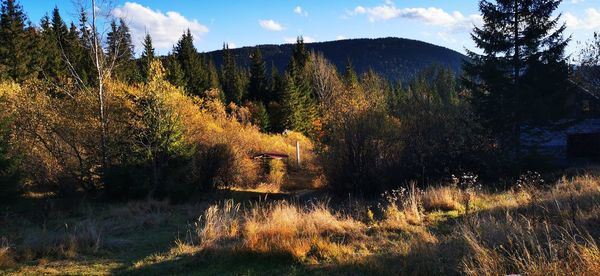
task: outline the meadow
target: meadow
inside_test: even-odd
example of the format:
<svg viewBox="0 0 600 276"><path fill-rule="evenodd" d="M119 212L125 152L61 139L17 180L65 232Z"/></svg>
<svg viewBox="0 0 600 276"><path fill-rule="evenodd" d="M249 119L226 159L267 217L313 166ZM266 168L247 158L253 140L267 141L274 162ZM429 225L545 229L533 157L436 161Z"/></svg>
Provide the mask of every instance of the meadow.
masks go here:
<svg viewBox="0 0 600 276"><path fill-rule="evenodd" d="M151 200L125 203L63 202L39 195L30 194L25 202L6 209L2 216L0 263L4 274L79 274L93 275L112 274L135 275L193 274L208 275L346 275L381 274L438 275L494 275L515 273L525 275L597 275L600 271L600 251L597 244L600 233L600 175L596 169L566 172L551 183L544 183L538 174L532 173L523 176L511 188L500 191L490 191L468 183L471 176L459 177L455 182L420 190L413 185L384 193L380 200L330 199L324 191L315 190L305 197L296 197L294 192L267 193L240 189L221 190L183 204Z"/></svg>

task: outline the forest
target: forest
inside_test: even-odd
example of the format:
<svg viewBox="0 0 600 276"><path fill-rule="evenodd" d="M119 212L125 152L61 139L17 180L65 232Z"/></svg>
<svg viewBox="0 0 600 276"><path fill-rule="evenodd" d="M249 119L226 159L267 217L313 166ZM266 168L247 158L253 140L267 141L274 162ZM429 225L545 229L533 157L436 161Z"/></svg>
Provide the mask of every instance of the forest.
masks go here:
<svg viewBox="0 0 600 276"><path fill-rule="evenodd" d="M407 275L600 275L600 170L595 159L574 163L557 162L523 142L524 128L556 128L560 123L600 118L600 49L600 33L591 34L574 55L565 50L573 42L557 10L562 0L478 0L483 25L472 28L471 37L477 48L467 50L465 55L415 43L423 56L409 60L413 54L372 50L378 61L360 58L361 40L339 53L333 45L351 42L306 43L301 35L283 54L272 46L232 49L225 42L221 51L201 53L189 28L167 54L159 55L148 32L140 49L136 49L127 20L102 11L94 0L80 2L76 11L53 10L34 24L18 0L2 0L0 14L0 274L103 275L107 274L280 275L380 275L386 273ZM66 23L62 16L67 12L76 13L79 20ZM342 55L353 52L356 61Z"/></svg>

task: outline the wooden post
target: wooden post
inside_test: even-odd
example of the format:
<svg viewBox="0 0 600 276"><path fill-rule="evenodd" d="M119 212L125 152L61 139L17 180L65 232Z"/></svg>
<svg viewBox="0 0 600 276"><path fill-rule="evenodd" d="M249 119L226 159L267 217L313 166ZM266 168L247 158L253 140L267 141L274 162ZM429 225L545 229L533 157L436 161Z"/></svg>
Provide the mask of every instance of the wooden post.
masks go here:
<svg viewBox="0 0 600 276"><path fill-rule="evenodd" d="M296 150L297 166L299 170L301 167L300 150L300 145L298 140L296 143Z"/></svg>

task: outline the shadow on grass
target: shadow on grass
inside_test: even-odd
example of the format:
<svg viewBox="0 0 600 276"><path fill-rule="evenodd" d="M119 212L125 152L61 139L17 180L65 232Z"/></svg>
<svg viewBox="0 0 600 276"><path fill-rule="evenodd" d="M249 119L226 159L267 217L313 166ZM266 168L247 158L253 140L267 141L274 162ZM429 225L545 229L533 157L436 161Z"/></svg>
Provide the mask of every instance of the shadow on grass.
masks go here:
<svg viewBox="0 0 600 276"><path fill-rule="evenodd" d="M168 260L150 263L145 265L143 264L137 267L120 268L113 271L114 274L123 275L275 275L290 274L303 275L308 270L305 266L288 255L280 254L267 254L248 252L214 252L210 253L200 253L192 255L180 255Z"/></svg>

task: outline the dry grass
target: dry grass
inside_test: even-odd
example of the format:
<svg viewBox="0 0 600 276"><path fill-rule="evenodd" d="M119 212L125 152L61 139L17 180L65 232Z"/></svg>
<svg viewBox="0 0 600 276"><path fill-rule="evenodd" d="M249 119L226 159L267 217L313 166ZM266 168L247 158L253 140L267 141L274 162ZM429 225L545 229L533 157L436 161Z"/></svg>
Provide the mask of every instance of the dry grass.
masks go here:
<svg viewBox="0 0 600 276"><path fill-rule="evenodd" d="M96 252L103 246L104 242L102 238L102 227L92 220L86 220L73 225L64 224L61 228L51 230L45 229L30 229L25 235L23 242L17 249L19 257L23 259L28 260L44 257L72 258L76 256L81 252Z"/></svg>
<svg viewBox="0 0 600 276"><path fill-rule="evenodd" d="M440 187L433 187L426 189L424 193L422 198L423 206L427 211L464 211L464 205L460 202L463 195L461 191L455 187L443 186Z"/></svg>
<svg viewBox="0 0 600 276"><path fill-rule="evenodd" d="M464 273L471 275L492 275L516 273L530 275L600 275L600 250L597 245L599 237L597 227L600 223L600 178L584 175L569 179L563 178L551 189L529 187L525 190L513 193L517 207L490 209L487 215L476 215L466 220L458 228L470 252L463 260Z"/></svg>
<svg viewBox="0 0 600 276"><path fill-rule="evenodd" d="M107 215L111 218L111 230L134 228L140 229L165 224L169 222L170 209L167 202L165 201L145 200L147 201L140 201L130 202L123 206L111 207Z"/></svg>
<svg viewBox="0 0 600 276"><path fill-rule="evenodd" d="M269 204L256 204L244 212L240 212L240 205L227 200L224 204L211 206L200 219L195 229L200 247L206 250L221 251L247 251L261 253L288 254L298 259L304 259L308 257L327 258L337 258L353 251L341 241L345 239L357 240L363 236L367 226L350 218L333 213L323 204L313 205L304 209L290 203L284 202Z"/></svg>
<svg viewBox="0 0 600 276"><path fill-rule="evenodd" d="M505 218L500 220L493 218L477 218L464 225L460 229L466 243L470 249L470 253L463 261L465 273L469 275L495 275L502 274L506 275L515 273L530 275L600 275L600 251L593 238L574 225L570 224L563 226L550 223L546 220L540 221L523 217L515 218L507 214Z"/></svg>
<svg viewBox="0 0 600 276"><path fill-rule="evenodd" d="M6 238L2 237L1 239L0 237L0 268L7 268L13 266L15 263L12 254L11 255L12 247L10 243Z"/></svg>
<svg viewBox="0 0 600 276"><path fill-rule="evenodd" d="M55 272L61 272L56 260L72 260L105 252L112 254L120 249L112 246L111 234L136 232L142 235L141 240L151 240L156 238L145 234L152 232L152 227L167 225L166 235L171 238L159 251L145 252L142 259L128 261L129 269L150 271L164 264L180 273L189 268L182 265L200 260L227 269L241 259L254 257L269 263L290 260L291 264L280 264L284 267L294 264L298 274L317 268L328 274L366 274L503 275L512 273L526 275L600 275L600 250L597 245L600 238L600 176L582 175L571 178L563 178L553 185L535 186L496 193L474 191L471 195L471 213L464 212L460 190L448 187L434 187L421 192L414 186L391 195L385 204L376 208L369 202L362 201L337 211L325 204L293 203L282 201L237 204L230 200L204 208L199 206L173 207L164 202L137 202L110 208L100 216L89 216L79 222L56 228L38 228L25 232L22 240L11 239L14 245L4 240L0 244L0 265L10 265L14 257L17 264L31 260L41 263L47 258L48 267L58 267ZM203 214L189 230L186 237L173 243L183 225L199 214ZM267 270L263 274L287 274L290 270ZM176 220L173 216L182 213L187 214L183 220ZM131 247L139 246L140 239L132 239ZM196 274L223 274L218 270ZM252 260L239 266L256 264Z"/></svg>

